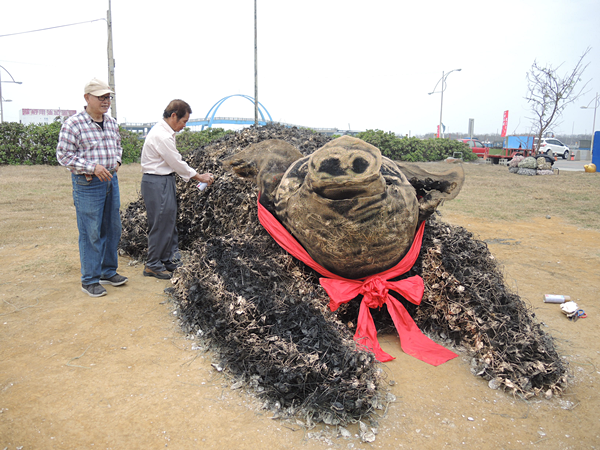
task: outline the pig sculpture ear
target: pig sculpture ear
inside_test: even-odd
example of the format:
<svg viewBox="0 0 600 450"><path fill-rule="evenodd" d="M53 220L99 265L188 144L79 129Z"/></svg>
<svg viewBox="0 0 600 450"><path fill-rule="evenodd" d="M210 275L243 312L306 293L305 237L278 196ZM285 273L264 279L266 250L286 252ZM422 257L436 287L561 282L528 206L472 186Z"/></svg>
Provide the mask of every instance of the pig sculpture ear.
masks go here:
<svg viewBox="0 0 600 450"><path fill-rule="evenodd" d="M413 163L396 162L396 164L416 191L419 207L419 221L425 220L432 215L435 210L443 201L454 199L460 191L463 185L465 176L464 171L461 165L457 165L449 170L442 173L432 173Z"/></svg>
<svg viewBox="0 0 600 450"><path fill-rule="evenodd" d="M274 193L278 186L284 173L293 162L304 157L295 147L285 141L276 139L272 139L259 142L248 147L242 151L234 155L223 160L222 163L225 168L233 170L238 176L255 181L258 185L261 193L261 202L263 205L272 204Z"/></svg>

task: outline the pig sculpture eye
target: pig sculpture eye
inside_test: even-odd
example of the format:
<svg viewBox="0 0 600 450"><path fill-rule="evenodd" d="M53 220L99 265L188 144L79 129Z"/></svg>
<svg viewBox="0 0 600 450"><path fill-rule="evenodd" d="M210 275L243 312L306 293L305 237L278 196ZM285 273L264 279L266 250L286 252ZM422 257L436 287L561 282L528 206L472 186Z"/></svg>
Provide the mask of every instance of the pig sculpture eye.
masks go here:
<svg viewBox="0 0 600 450"><path fill-rule="evenodd" d="M341 167L339 159L334 158L330 158L321 162L318 172L323 172L333 176L341 176L347 174Z"/></svg>
<svg viewBox="0 0 600 450"><path fill-rule="evenodd" d="M352 167L354 172L358 174L363 173L365 172L369 165L369 162L364 159L365 158L357 157L353 162Z"/></svg>

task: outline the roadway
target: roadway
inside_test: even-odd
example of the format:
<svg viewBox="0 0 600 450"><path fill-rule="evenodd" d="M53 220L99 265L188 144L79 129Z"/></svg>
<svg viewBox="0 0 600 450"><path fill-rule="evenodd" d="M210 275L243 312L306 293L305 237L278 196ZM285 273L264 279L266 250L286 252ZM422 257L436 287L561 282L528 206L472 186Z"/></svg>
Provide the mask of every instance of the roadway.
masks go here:
<svg viewBox="0 0 600 450"><path fill-rule="evenodd" d="M560 158L555 161L553 165L553 169L559 169L559 171L584 171L584 165L592 163L589 161L581 161L567 160L563 160Z"/></svg>

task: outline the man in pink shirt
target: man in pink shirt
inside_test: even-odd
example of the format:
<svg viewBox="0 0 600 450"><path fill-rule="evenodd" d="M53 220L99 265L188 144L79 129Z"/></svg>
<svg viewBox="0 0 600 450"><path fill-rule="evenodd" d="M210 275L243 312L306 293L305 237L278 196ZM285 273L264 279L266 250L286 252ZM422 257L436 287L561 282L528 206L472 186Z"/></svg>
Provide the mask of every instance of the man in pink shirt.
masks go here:
<svg viewBox="0 0 600 450"><path fill-rule="evenodd" d="M211 185L214 181L213 175L209 173L199 174L184 161L177 149L175 135L185 127L192 111L189 105L182 100L172 100L164 111L162 120L155 124L146 137L141 156L141 163L143 175L141 185L141 192L146 206L148 223L148 256L143 275L162 279L171 279L171 273L179 266L173 261L178 241L176 222L177 209L175 173L187 182L191 179Z"/></svg>

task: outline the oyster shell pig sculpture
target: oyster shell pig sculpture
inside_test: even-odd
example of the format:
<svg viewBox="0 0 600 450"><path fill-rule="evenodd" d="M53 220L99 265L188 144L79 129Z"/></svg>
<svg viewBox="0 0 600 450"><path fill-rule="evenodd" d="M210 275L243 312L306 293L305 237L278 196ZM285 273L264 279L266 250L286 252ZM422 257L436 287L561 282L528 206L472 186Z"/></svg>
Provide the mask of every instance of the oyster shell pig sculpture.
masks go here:
<svg viewBox="0 0 600 450"><path fill-rule="evenodd" d="M260 203L277 217L282 224L297 240L314 260L329 271L348 279L358 279L387 270L399 262L411 246L418 223L428 218L443 200L452 200L460 192L464 179L464 173L460 165L442 174L431 174L415 165L398 163L382 156L379 149L357 138L344 136L331 141L306 158L291 145L281 140L267 140L253 145L224 161L238 176L256 180L260 191Z"/></svg>
<svg viewBox="0 0 600 450"><path fill-rule="evenodd" d="M460 165L442 174L431 174L412 164L395 163L361 140L345 137L330 141L302 130L270 125L241 131L200 148L186 157L189 164L219 175L214 185L200 194L192 183L178 182L179 206L178 228L182 250L189 251L186 261L174 276L171 292L184 331L195 334L212 351L219 367L260 397L278 418L297 416L309 427L318 422L334 425L374 418L388 400L384 383L386 373L374 360L386 361L361 341L355 343L362 316L372 313L381 332L398 331L403 350L405 340L392 314L397 300L409 311L400 321L419 332L418 326L447 344L457 344L471 360L471 372L492 384L526 396L559 393L566 385L567 367L525 302L506 287L501 273L485 242L475 239L470 232L432 217L423 224L442 202L456 197L465 179ZM128 207L124 215L123 249L137 249L136 242L146 243L144 205L141 199ZM419 279L423 299L418 308L401 285ZM332 284L343 283L335 294L345 294L346 304L332 309ZM256 191L252 184L221 172L226 168L258 184L259 204L255 210ZM295 246L289 249L281 244L281 237L295 239ZM313 266L302 254L292 253L300 248L318 267ZM276 234L269 229L274 221L278 227ZM381 307L384 292L388 294L385 306ZM420 256L412 266L415 249ZM364 292L367 283L376 289Z"/></svg>
<svg viewBox="0 0 600 450"><path fill-rule="evenodd" d="M455 197L462 186L464 175L460 166L442 175L435 176L415 167L401 166L382 156L377 148L357 138L343 136L330 142L306 158L284 141L268 140L252 146L225 161L239 176L255 178L260 187L259 219L276 241L289 252L324 276L319 281L330 297L330 308L334 311L357 296L362 296L355 340L363 347L373 352L379 361L388 361L394 358L382 350L377 339L377 333L370 310L386 305L401 339L401 346L405 352L436 366L457 355L438 345L421 333L406 309L389 291L396 291L413 304L420 304L424 289L423 280L418 276L396 281L389 281L409 271L420 251L423 227L415 234L419 222L423 222L443 200ZM272 211L279 221L261 210L261 206Z"/></svg>

